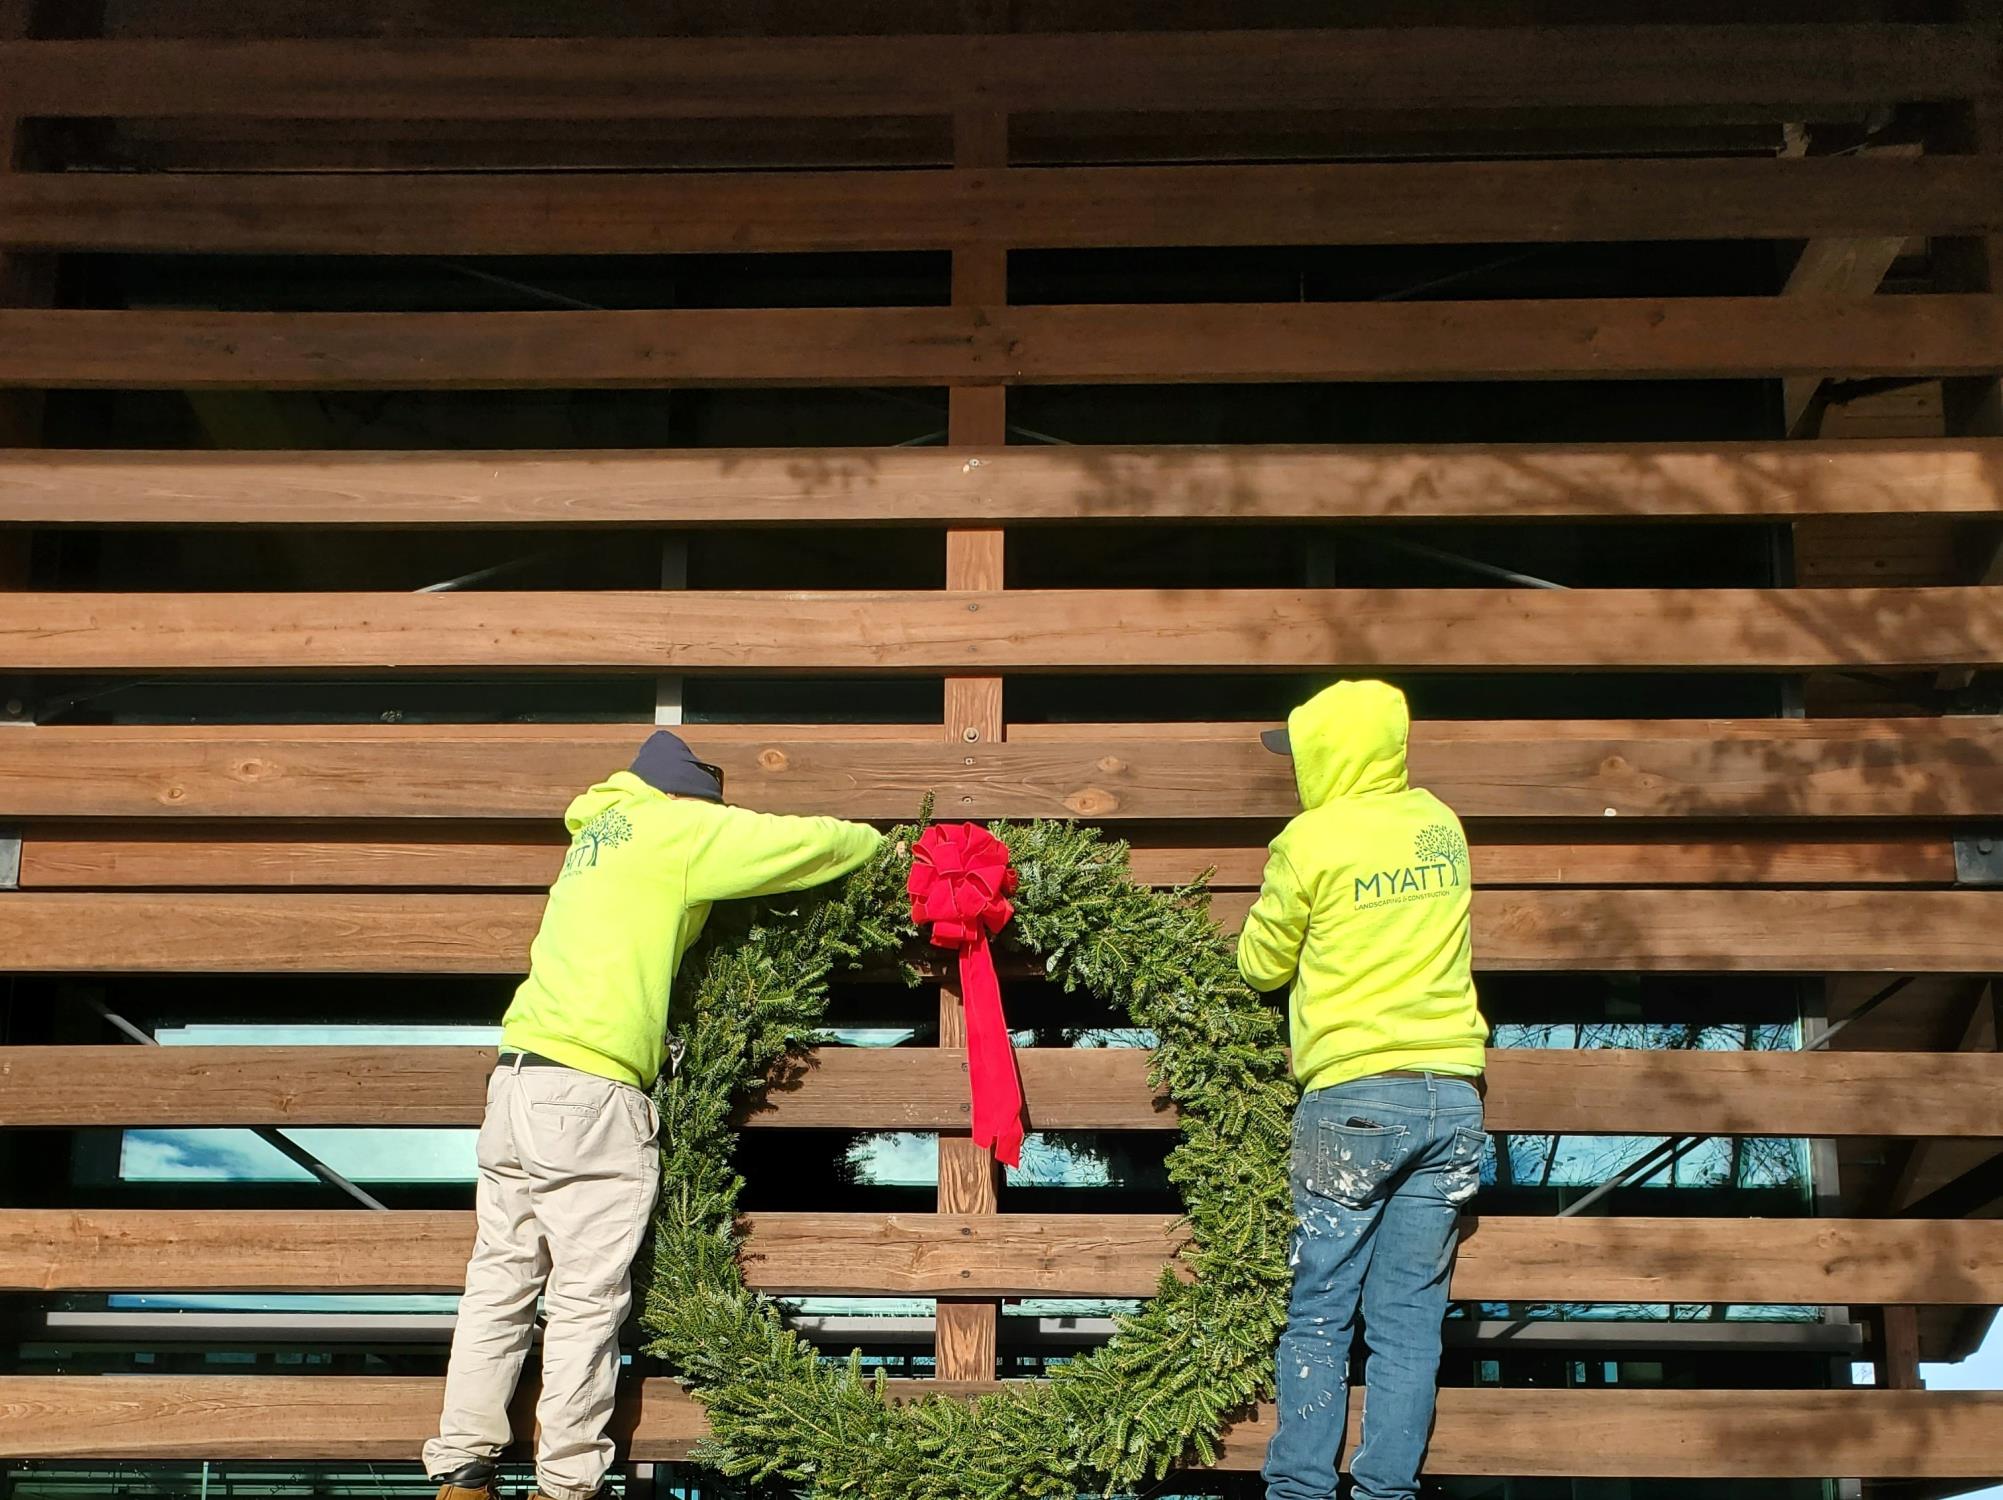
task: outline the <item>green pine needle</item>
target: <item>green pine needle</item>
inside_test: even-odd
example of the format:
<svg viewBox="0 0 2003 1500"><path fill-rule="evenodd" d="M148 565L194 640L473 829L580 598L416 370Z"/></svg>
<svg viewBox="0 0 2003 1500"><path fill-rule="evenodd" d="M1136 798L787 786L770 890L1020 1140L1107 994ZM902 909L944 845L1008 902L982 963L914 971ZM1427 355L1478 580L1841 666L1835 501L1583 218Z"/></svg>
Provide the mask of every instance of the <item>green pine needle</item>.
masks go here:
<svg viewBox="0 0 2003 1500"><path fill-rule="evenodd" d="M686 1049L680 1069L659 1084L663 1180L641 1306L650 1346L707 1409L710 1432L695 1456L735 1481L794 1486L816 1496L896 1500L1011 1500L1133 1490L1186 1461L1211 1462L1227 1419L1272 1391L1272 1354L1285 1319L1291 1215L1286 1172L1293 1091L1276 1016L1239 978L1231 946L1210 919L1203 884L1158 892L1132 882L1125 845L1072 822L993 823L1022 880L1004 944L1038 956L1054 983L1098 996L1158 1038L1150 1074L1181 1106L1181 1141L1168 1158L1169 1178L1182 1192L1190 1240L1180 1256L1193 1281L1166 1271L1156 1296L1103 1347L1054 1367L1046 1383L1017 1385L972 1402L940 1397L893 1407L857 1358L831 1363L788 1328L773 1303L747 1290L736 1257L740 1178L732 1166L738 1111L819 1041L832 976L899 957L917 935L909 920L903 855L922 828L901 827L876 859L835 886L803 897L719 910L678 980L677 1023Z"/></svg>

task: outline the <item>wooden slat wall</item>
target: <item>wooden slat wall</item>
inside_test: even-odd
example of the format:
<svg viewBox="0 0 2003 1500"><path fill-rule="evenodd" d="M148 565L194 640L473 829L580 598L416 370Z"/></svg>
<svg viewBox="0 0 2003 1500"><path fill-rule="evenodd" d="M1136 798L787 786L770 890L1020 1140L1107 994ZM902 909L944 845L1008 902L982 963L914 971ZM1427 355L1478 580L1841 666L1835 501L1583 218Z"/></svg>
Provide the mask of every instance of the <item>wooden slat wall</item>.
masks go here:
<svg viewBox="0 0 2003 1500"><path fill-rule="evenodd" d="M1757 520L1932 514L1994 520L2003 510L2003 439L1970 438L1773 444L1759 442L1401 447L1273 446L1140 448L998 447L955 443L954 451L823 449L807 455L753 449L592 453L342 453L0 452L0 522L39 526L549 526L956 525L1007 523L1508 520Z"/></svg>
<svg viewBox="0 0 2003 1500"><path fill-rule="evenodd" d="M1681 1219L1549 1220L1491 1218L1470 1224L1455 1271L1454 1296L1469 1300L1780 1303L1857 1301L1955 1305L2003 1302L2003 1223L1992 1221L1761 1221ZM0 1209L0 1287L43 1291L254 1290L269 1292L450 1292L459 1290L474 1236L472 1214L318 1212L125 1210L94 1212ZM763 1213L746 1219L745 1271L751 1286L772 1295L1023 1296L1150 1297L1184 1232L1174 1216L996 1214L990 1211L935 1214Z"/></svg>
<svg viewBox="0 0 2003 1500"><path fill-rule="evenodd" d="M2003 968L2003 891L1583 890L1547 889L1477 890L1473 926L1479 972L1842 973L1987 973ZM514 974L523 971L543 902L535 893L245 893L20 891L0 904L0 973L206 973L239 972ZM1210 911L1227 930L1235 932L1252 900L1249 892L1216 895Z"/></svg>
<svg viewBox="0 0 2003 1500"><path fill-rule="evenodd" d="M633 311L306 313L0 309L0 387L225 389L452 389L1009 384L1032 385L1784 377L1788 375L1993 376L2003 365L2003 295L1918 294L1850 302L1744 297L1422 302Z"/></svg>
<svg viewBox="0 0 2003 1500"><path fill-rule="evenodd" d="M953 115L963 110L1080 111L1484 108L1750 104L1783 119L1790 107L1962 99L1992 86L1998 43L1993 24L1959 26L1869 25L1515 27L978 36L403 42L393 49L342 41L103 41L0 44L0 64L23 113L39 115L532 120Z"/></svg>
<svg viewBox="0 0 2003 1500"><path fill-rule="evenodd" d="M2003 172L1984 158L1917 157L1365 163L1267 166L1053 169L968 161L955 170L786 174L644 175L434 174L423 177L206 175L187 181L141 175L47 175L0 184L0 245L51 250L369 254L608 254L944 249L976 245L1028 248L1623 240L1983 232L2003 226ZM1702 218L1687 212L1693 198L1706 203Z"/></svg>
<svg viewBox="0 0 2003 1500"><path fill-rule="evenodd" d="M137 175L30 176L0 186L0 244L43 250L385 254L594 254L950 248L971 243L1043 248L1206 244L1437 243L1871 235L1873 231L1969 233L2000 227L2003 174L1982 158L1868 157L1293 165L1273 166L1062 169L970 165L957 170L731 176L437 174L424 178L213 174L182 182ZM1707 202L1703 219L1685 211L1693 196Z"/></svg>
<svg viewBox="0 0 2003 1500"><path fill-rule="evenodd" d="M1412 749L1412 774L1469 817L1607 826L1606 819L1994 819L2003 815L2003 718L1972 716L1943 719L1437 723L1422 726ZM555 819L575 790L631 756L647 729L633 726L49 726L0 739L0 816L19 818ZM1017 726L1011 741L942 748L916 727L689 726L690 743L725 771L734 795L766 810L892 820L909 818L928 790L954 811L977 817L1087 816L1101 820L1288 817L1298 806L1288 767L1258 747L1252 725Z"/></svg>
<svg viewBox="0 0 2003 1500"><path fill-rule="evenodd" d="M1506 1050L1490 1052L1491 1129L1509 1133L2003 1138L2003 1060L1993 1053ZM0 1125L42 1127L71 1125L216 1126L247 1124L461 1126L477 1124L493 1050L467 1047L38 1047L0 1048ZM828 1047L746 1118L753 1129L952 1130L964 1125L969 1110L957 1050ZM1035 1129L1176 1130L1175 1109L1146 1083L1146 1053L1122 1048L1036 1048L1019 1054L1029 1117ZM1899 1110L1876 1116L1859 1109L1857 1100L1896 1097ZM73 1082L82 1075L102 1080L102 1092L79 1093Z"/></svg>
<svg viewBox="0 0 2003 1500"><path fill-rule="evenodd" d="M1525 1391L1466 1389L1444 1390L1426 1466L1434 1474L1584 1477L1670 1476L1689 1479L1776 1479L1835 1468L1849 1475L1978 1479L1991 1477L2003 1397L1991 1392L1765 1391L1754 1401L1743 1391L1545 1389ZM93 1458L109 1449L153 1460L183 1457L405 1461L430 1433L443 1382L429 1377L62 1377L0 1376L0 1416L10 1455ZM636 1460L684 1458L702 1434L700 1410L674 1382L659 1377L627 1387L611 1428ZM1258 1469L1271 1431L1270 1412L1263 1410L1231 1428L1218 1466L1231 1470ZM981 1394L992 1384L911 1382L912 1393ZM517 1431L525 1431L533 1391L517 1400ZM1347 1429L1355 1442L1360 1392Z"/></svg>
<svg viewBox="0 0 2003 1500"><path fill-rule="evenodd" d="M737 591L546 593L143 594L19 593L0 600L0 651L21 669L41 672L500 669L780 672L833 671L951 674L1104 670L1276 671L1577 670L1804 670L1839 667L1984 666L2003 658L2003 620L1984 586L1828 590L1454 589L1031 590L774 592Z"/></svg>
<svg viewBox="0 0 2003 1500"><path fill-rule="evenodd" d="M1818 589L1016 588L1006 528L1574 523L1768 525L1990 538L2003 518L2003 442L1993 421L2003 318L1992 262L2003 213L1993 122L2002 32L1986 4L1943 26L1856 22L744 37L282 39L200 0L118 39L30 40L26 6L0 1L0 420L54 389L245 391L916 386L947 390L945 448L605 452L0 452L1 676L454 673L871 675L944 681L931 723L692 725L689 737L750 806L896 821L929 794L953 817L1089 817L1133 837L1136 874L1166 884L1213 869L1218 917L1236 923L1295 790L1250 723L1011 723L1004 680L1054 673L1846 673L1932 692L1891 718L1421 721L1413 774L1472 820L1483 972L1926 976L1931 996L2003 971L2003 893L1957 886L1954 839L2003 823L2003 718L1971 687L2003 664L2003 582L1989 565ZM645 725L63 724L0 726L0 818L23 834L20 890L0 892L0 973L118 981L116 975L513 974L524 961L566 796L627 758ZM1949 381L1949 430L1863 440L1384 447L1037 447L1009 429L1013 388L1078 384L1755 379ZM967 1394L996 1374L996 1297L1145 1294L1180 1232L1159 1216L1009 1214L993 1169L966 1141L959 1007L945 975L936 1048L829 1048L745 1122L754 1129L940 1131L937 1214L754 1215L746 1271L766 1291L938 1296L938 1372ZM105 529L262 531L649 530L920 528L940 538L943 589L260 593L25 591L30 553ZM1939 1187L1929 1141L1981 1163L2003 1139L2003 1058L1981 1026L1930 1027L1898 1002L1824 1052L1494 1052L1489 1121L1498 1132L1811 1136L1899 1146L1899 1180ZM939 306L652 307L523 312L238 310L45 304L7 274L51 255L684 255L843 251L948 251L951 295ZM1881 1383L1904 1387L1936 1317L2003 1302L1996 1222L1869 1218L1898 1193L1836 1218L1777 1221L1482 1218L1466 1243L1455 1291L1480 1300L1793 1302L1879 1308ZM1909 1391L1480 1390L1446 1391L1431 1466L1442 1475L1951 1478L2003 1473L1998 1397ZM1011 252L1290 245L1519 246L1726 240L1814 241L1791 295L1575 295L1559 274L1521 298L1450 286L1408 300L1037 303L1010 287ZM0 1128L471 1125L493 1055L484 1049L68 1046L0 1044ZM469 1235L465 1216L116 1209L0 1203L0 1290L450 1290ZM408 1459L433 1418L435 1381L0 1377L0 1456ZM1021 1059L1033 1129L1173 1130L1135 1051L1032 1049ZM664 1381L632 1385L619 1421L637 1459L679 1458L700 1433L700 1413ZM1863 240L1919 279L1838 299L1821 273ZM51 170L10 172L13 119L109 121L51 133ZM554 172L644 159L654 147L784 172ZM1222 1466L1257 1467L1266 1414L1233 1429ZM93 1036L82 1016L36 1014L31 1036ZM127 149L202 171L106 172ZM1894 120L1890 150L1819 149ZM69 1006L71 992L27 977L18 1004ZM923 170L806 171L834 160ZM1007 18L960 7L968 32Z"/></svg>

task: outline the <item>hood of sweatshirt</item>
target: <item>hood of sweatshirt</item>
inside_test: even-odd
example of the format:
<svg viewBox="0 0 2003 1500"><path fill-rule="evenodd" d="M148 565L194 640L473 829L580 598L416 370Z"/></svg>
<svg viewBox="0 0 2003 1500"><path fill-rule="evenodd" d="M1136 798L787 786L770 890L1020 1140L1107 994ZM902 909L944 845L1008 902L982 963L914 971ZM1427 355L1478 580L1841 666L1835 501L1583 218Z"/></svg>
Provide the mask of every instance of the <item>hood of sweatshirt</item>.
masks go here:
<svg viewBox="0 0 2003 1500"><path fill-rule="evenodd" d="M1403 792L1408 788L1407 753L1410 720L1406 698L1399 689L1377 680L1346 680L1334 684L1291 711L1286 728L1303 808L1316 809L1338 798L1382 795Z"/></svg>

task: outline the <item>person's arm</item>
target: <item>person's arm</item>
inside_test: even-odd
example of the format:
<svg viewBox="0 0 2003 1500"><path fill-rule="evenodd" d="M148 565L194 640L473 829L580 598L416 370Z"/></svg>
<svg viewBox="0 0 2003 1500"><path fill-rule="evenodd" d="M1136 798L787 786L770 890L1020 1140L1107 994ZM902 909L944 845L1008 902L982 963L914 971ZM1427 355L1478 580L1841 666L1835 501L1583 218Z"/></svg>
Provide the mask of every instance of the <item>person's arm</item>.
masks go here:
<svg viewBox="0 0 2003 1500"><path fill-rule="evenodd" d="M876 853L884 837L871 827L830 817L796 817L759 813L736 807L718 806L702 821L688 865L688 893L691 900L707 902L783 893L805 889L851 872Z"/></svg>
<svg viewBox="0 0 2003 1500"><path fill-rule="evenodd" d="M1241 974L1256 991L1274 991L1290 985L1295 975L1305 939L1310 911L1308 895L1278 842L1271 848L1258 899L1246 917L1238 944L1238 963Z"/></svg>

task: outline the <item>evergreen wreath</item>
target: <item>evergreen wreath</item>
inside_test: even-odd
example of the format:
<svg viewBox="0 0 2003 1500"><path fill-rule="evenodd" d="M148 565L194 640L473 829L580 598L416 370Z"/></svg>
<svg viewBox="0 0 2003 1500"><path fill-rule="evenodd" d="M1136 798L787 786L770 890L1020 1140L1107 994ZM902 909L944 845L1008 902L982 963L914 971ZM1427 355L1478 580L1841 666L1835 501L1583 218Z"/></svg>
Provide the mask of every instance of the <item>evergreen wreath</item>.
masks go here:
<svg viewBox="0 0 2003 1500"><path fill-rule="evenodd" d="M1151 1076L1181 1107L1181 1138L1167 1162L1185 1205L1187 1241L1150 1303L1123 1319L1109 1344L1051 1368L1047 1379L967 1400L944 1396L892 1406L881 1374L865 1375L858 1356L829 1362L787 1326L773 1301L747 1291L738 1263L734 1112L817 1041L831 975L900 953L914 937L904 884L918 827L899 828L877 857L842 882L805 897L718 910L705 940L682 967L682 1062L657 1088L663 1127L663 1180L641 1320L656 1354L707 1410L709 1433L694 1457L747 1485L790 1484L817 1496L896 1500L998 1500L1122 1490L1162 1477L1183 1458L1211 1463L1225 1422L1271 1389L1273 1352L1285 1319L1293 1218L1286 1175L1294 1090L1274 1013L1239 977L1232 947L1209 918L1204 883L1157 891L1131 880L1126 845L1069 822L988 825L1008 845L1021 882L1004 944L1037 958L1052 981L1106 1000L1156 1037Z"/></svg>

